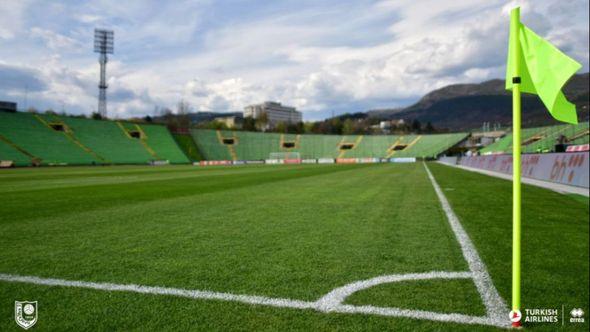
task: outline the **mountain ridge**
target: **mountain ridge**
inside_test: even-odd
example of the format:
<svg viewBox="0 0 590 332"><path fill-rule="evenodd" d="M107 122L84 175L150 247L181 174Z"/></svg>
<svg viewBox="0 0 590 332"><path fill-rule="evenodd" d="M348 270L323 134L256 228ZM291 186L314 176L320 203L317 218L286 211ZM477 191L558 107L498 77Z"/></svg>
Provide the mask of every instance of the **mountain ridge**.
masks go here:
<svg viewBox="0 0 590 332"><path fill-rule="evenodd" d="M504 88L504 80L494 79L479 83L455 84L446 86L432 91L426 94L414 104L404 108L399 108L372 110L367 111L368 116L385 120L402 119L406 121L412 121L417 120L423 123L430 122L438 128L446 128L452 130L462 130L480 127L483 122L499 123L506 126L511 124L512 117L511 106L512 101L511 93ZM588 121L589 73L574 75L564 87L564 92L568 100L576 104L579 121ZM538 97L533 95L522 94L523 112L523 126L530 126L554 124L559 123L552 118Z"/></svg>

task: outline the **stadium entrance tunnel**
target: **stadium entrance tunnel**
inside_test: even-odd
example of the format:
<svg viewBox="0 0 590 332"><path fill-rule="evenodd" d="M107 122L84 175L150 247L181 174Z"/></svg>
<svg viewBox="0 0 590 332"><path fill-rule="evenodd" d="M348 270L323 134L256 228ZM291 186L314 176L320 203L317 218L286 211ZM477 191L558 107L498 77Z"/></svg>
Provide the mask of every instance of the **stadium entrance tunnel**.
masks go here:
<svg viewBox="0 0 590 332"><path fill-rule="evenodd" d="M224 145L234 145L235 142L234 138L223 138L222 141Z"/></svg>
<svg viewBox="0 0 590 332"><path fill-rule="evenodd" d="M140 139L142 138L142 135L140 131L139 131L132 130L128 131L129 135L133 138Z"/></svg>
<svg viewBox="0 0 590 332"><path fill-rule="evenodd" d="M64 132L67 131L66 128L66 126L62 123L50 123L49 125L53 130L58 131Z"/></svg>
<svg viewBox="0 0 590 332"><path fill-rule="evenodd" d="M283 142L282 145L283 148L288 148L286 149L295 148L296 145L295 142Z"/></svg>
<svg viewBox="0 0 590 332"><path fill-rule="evenodd" d="M392 147L392 150L396 151L403 150L409 145L406 144L397 144Z"/></svg>
<svg viewBox="0 0 590 332"><path fill-rule="evenodd" d="M353 143L343 143L339 146L340 150L350 150L354 148L355 144Z"/></svg>

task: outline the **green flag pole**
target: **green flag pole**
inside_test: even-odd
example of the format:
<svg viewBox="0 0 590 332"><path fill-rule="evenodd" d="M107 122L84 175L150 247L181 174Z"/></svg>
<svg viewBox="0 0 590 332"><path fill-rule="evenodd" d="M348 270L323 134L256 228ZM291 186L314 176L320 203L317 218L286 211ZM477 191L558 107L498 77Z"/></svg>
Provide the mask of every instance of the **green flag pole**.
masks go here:
<svg viewBox="0 0 590 332"><path fill-rule="evenodd" d="M513 97L513 250L512 273L512 311L519 311L521 307L520 296L521 298L521 191L521 118L520 71L521 48L519 40L520 26L520 8L514 8L511 13L511 19L510 30L511 34L510 43L511 56L514 61L512 77L513 83L512 95ZM511 323L513 327L520 327L520 321Z"/></svg>

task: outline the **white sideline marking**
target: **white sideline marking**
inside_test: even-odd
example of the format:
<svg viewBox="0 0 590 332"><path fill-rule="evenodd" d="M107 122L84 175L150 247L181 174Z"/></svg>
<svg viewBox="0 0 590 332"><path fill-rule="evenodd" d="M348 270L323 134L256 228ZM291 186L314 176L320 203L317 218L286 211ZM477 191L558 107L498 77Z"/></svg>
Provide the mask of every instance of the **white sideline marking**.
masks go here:
<svg viewBox="0 0 590 332"><path fill-rule="evenodd" d="M347 305L340 303L349 295L356 291L384 283L406 281L433 279L471 278L471 272L446 272L434 271L428 273L393 275L382 276L354 283L338 288L315 302L278 298L207 291L203 290L194 290L126 284L101 283L37 277L6 274L0 274L0 281L23 283L41 285L94 289L95 290L129 292L156 295L167 295L195 299L216 300L238 302L249 304L298 309L310 309L322 312L376 315L394 317L402 317L426 320L467 324L476 324L500 327L505 327L505 324L499 324L489 317L472 316L454 313L442 313L386 307Z"/></svg>
<svg viewBox="0 0 590 332"><path fill-rule="evenodd" d="M43 278L32 276L25 276L5 274L0 274L0 280L10 282L16 282L40 285L84 288L107 291L118 291L160 295L166 295L197 299L208 299L239 302L253 304L302 309L314 308L315 303L311 302L278 298L271 298L259 296L244 295L198 290L192 290L175 288L147 286L132 284L124 284L102 283L69 280L48 278Z"/></svg>
<svg viewBox="0 0 590 332"><path fill-rule="evenodd" d="M458 218L453 211L447 199L434 178L427 165L423 163L429 178L434 188L452 229L461 247L462 253L468 264L469 268L473 275L474 282L481 296L487 311L488 317L496 324L502 326L509 326L507 317L509 312L505 303L494 286L490 276L485 265L481 259L468 235L463 228Z"/></svg>
<svg viewBox="0 0 590 332"><path fill-rule="evenodd" d="M454 213L442 191L425 163L424 167L433 186L470 269L470 272L454 272L434 271L423 273L417 273L386 275L354 282L335 289L314 302L289 299L198 290L128 284L101 283L5 274L0 273L0 281L52 286L83 288L107 291L117 291L159 295L164 295L198 299L229 301L251 304L297 309L310 309L322 312L377 315L395 317L402 317L434 321L487 325L504 328L510 327L507 307L494 286L485 265L479 256L473 244ZM487 316L473 316L455 313L443 313L387 307L380 307L367 305L363 306L343 304L347 297L358 291L386 283L421 280L444 279L469 279L473 280L486 308Z"/></svg>

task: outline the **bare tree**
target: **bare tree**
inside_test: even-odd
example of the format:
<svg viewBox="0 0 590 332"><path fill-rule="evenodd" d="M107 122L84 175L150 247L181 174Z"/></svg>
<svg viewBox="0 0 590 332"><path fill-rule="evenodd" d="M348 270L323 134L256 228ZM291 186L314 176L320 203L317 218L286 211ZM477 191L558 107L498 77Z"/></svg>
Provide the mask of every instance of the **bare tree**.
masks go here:
<svg viewBox="0 0 590 332"><path fill-rule="evenodd" d="M178 127L183 130L187 130L191 127L190 126L191 123L189 114L190 112L190 104L182 99L181 100L177 105Z"/></svg>
<svg viewBox="0 0 590 332"><path fill-rule="evenodd" d="M268 114L265 112L261 112L260 116L256 119L257 125L260 130L265 131L266 131L268 122Z"/></svg>

